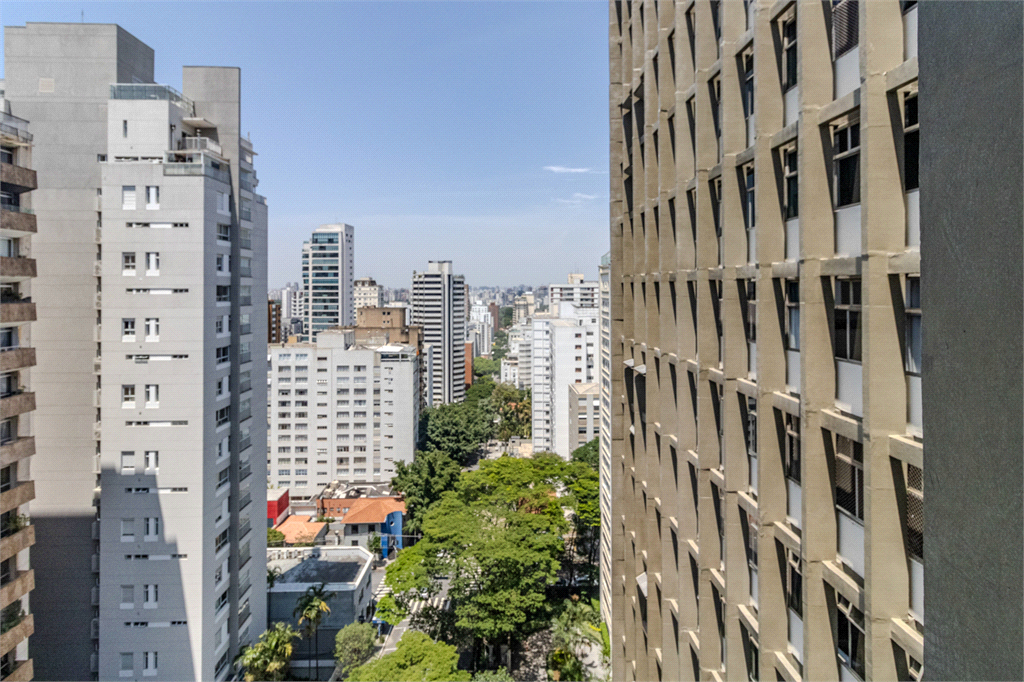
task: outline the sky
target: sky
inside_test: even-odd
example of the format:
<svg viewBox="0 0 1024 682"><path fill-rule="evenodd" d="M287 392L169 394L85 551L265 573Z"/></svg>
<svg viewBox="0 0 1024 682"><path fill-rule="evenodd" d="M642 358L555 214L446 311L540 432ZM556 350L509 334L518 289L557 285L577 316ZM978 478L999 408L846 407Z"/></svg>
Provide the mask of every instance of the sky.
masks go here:
<svg viewBox="0 0 1024 682"><path fill-rule="evenodd" d="M342 222L355 226L355 276L371 276L386 287L409 287L413 270L425 270L428 260L450 260L471 286L536 285L564 281L568 272L581 272L595 280L599 259L609 249L608 5L605 1L433 2L24 2L3 0L0 15L3 26L42 21L117 23L155 50L155 81L180 89L182 65L239 66L242 73L242 131L250 133L257 155L258 192L267 197L269 209L269 288L300 279L301 242L320 224Z"/></svg>

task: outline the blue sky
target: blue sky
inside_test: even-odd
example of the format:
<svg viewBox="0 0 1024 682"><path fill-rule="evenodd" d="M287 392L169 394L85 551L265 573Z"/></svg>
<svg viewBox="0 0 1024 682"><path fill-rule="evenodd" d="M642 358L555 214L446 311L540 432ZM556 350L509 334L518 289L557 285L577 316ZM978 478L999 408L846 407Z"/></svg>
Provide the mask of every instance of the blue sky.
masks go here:
<svg viewBox="0 0 1024 682"><path fill-rule="evenodd" d="M345 222L356 226L356 276L371 275L384 285L409 287L412 271L424 269L428 260L450 259L471 285L538 284L561 280L572 270L596 277L597 262L608 249L608 4L599 0L579 2L183 2L55 3L2 1L2 25L22 25L27 21L81 21L118 24L152 47L156 54L156 81L181 88L181 65L241 66L243 82L242 131L249 131L258 154L256 169L270 208L269 286L298 279L301 243L320 223Z"/></svg>

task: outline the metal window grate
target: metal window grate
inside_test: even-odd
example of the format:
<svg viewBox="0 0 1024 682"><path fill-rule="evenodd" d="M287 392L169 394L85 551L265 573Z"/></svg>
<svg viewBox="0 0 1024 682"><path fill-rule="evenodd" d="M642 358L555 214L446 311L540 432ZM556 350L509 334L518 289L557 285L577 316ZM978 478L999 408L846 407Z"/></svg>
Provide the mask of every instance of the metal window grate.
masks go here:
<svg viewBox="0 0 1024 682"><path fill-rule="evenodd" d="M832 21L833 56L834 60L852 49L856 48L859 42L859 13L858 0L833 0Z"/></svg>
<svg viewBox="0 0 1024 682"><path fill-rule="evenodd" d="M921 468L908 464L907 469L907 550L910 555L923 561L923 517L924 511L923 488L923 472Z"/></svg>

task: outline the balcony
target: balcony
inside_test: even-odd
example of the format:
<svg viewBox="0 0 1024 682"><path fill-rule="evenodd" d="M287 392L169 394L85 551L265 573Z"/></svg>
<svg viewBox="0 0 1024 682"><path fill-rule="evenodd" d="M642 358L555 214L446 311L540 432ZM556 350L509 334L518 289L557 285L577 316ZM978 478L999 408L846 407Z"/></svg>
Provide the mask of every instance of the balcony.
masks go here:
<svg viewBox="0 0 1024 682"><path fill-rule="evenodd" d="M8 652L14 649L18 644L26 639L34 633L34 619L32 614L28 614L20 613L16 618L13 611L9 620L5 612L2 627L4 632L0 636L0 651ZM11 679L9 676L4 679Z"/></svg>
<svg viewBox="0 0 1024 682"><path fill-rule="evenodd" d="M0 445L0 467L5 467L12 463L22 460L35 454L35 449L34 436L16 438L8 441Z"/></svg>
<svg viewBox="0 0 1024 682"><path fill-rule="evenodd" d="M222 147L215 141L206 137L186 137L179 140L177 146L177 150L198 151L203 151L208 150L218 155L222 155Z"/></svg>
<svg viewBox="0 0 1024 682"><path fill-rule="evenodd" d="M11 557L16 555L23 550L35 544L35 532L34 525L29 525L12 534L0 539L0 561L3 561Z"/></svg>
<svg viewBox="0 0 1024 682"><path fill-rule="evenodd" d="M20 391L0 397L0 419L4 419L36 410L35 396L35 392Z"/></svg>
<svg viewBox="0 0 1024 682"><path fill-rule="evenodd" d="M238 538L240 542L243 539L252 531L250 519L246 519L243 523L240 524L238 531Z"/></svg>
<svg viewBox="0 0 1024 682"><path fill-rule="evenodd" d="M0 514L15 510L21 506L35 499L34 480L21 481L7 490L3 491L2 500L0 500ZM6 533L6 528L2 530Z"/></svg>
<svg viewBox="0 0 1024 682"><path fill-rule="evenodd" d="M35 589L34 576L34 572L32 569L18 572L16 577L1 588L0 589L0 604L9 605Z"/></svg>
<svg viewBox="0 0 1024 682"><path fill-rule="evenodd" d="M0 132L11 136L23 142L31 143L34 140L32 134L28 132L29 121L10 114L5 112L0 112Z"/></svg>
<svg viewBox="0 0 1024 682"><path fill-rule="evenodd" d="M36 260L31 258L19 257L0 257L0 274L3 280L7 282L29 279L37 276Z"/></svg>
<svg viewBox="0 0 1024 682"><path fill-rule="evenodd" d="M134 83L130 84L119 83L110 85L110 94L109 99L126 100L159 100L170 101L183 109L188 117L195 117L195 107L193 101L183 95L170 86L150 83L138 84Z"/></svg>
<svg viewBox="0 0 1024 682"><path fill-rule="evenodd" d="M6 347L8 348L0 348L0 371L10 371L36 366L36 353L34 348Z"/></svg>
<svg viewBox="0 0 1024 682"><path fill-rule="evenodd" d="M238 622L240 626L244 625L248 619L250 615L250 606L247 601L239 611L238 618Z"/></svg>
<svg viewBox="0 0 1024 682"><path fill-rule="evenodd" d="M227 170L215 168L207 161L205 154L200 162L178 162L168 159L162 164L164 176L207 176L230 185L230 174Z"/></svg>
<svg viewBox="0 0 1024 682"><path fill-rule="evenodd" d="M10 231L30 233L37 233L37 219L31 209L24 208L18 205L2 202L0 205L0 230L5 232Z"/></svg>
<svg viewBox="0 0 1024 682"><path fill-rule="evenodd" d="M10 300L0 300L0 324L15 324L35 321L37 319L36 314L36 305L26 299L19 300L14 299Z"/></svg>
<svg viewBox="0 0 1024 682"><path fill-rule="evenodd" d="M249 477L252 475L252 470L250 465L246 464L246 465L239 467L239 482L245 481Z"/></svg>
<svg viewBox="0 0 1024 682"><path fill-rule="evenodd" d="M252 500L251 493L247 491L240 497L239 502L238 511L240 512L247 508L251 504Z"/></svg>
<svg viewBox="0 0 1024 682"><path fill-rule="evenodd" d="M0 182L12 187L11 191L18 194L37 189L37 175L35 170L8 163L0 163Z"/></svg>
<svg viewBox="0 0 1024 682"><path fill-rule="evenodd" d="M19 660L10 670L10 672L4 671L3 679L7 682L28 682L34 678L33 660L29 659L23 661Z"/></svg>

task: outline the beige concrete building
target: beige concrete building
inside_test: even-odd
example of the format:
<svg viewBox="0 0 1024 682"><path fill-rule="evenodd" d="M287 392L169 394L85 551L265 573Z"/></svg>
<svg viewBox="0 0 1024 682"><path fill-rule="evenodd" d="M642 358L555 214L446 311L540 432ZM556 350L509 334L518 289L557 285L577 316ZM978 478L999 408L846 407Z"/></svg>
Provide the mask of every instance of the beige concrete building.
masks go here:
<svg viewBox="0 0 1024 682"><path fill-rule="evenodd" d="M585 384L571 384L567 387L569 392L567 429L569 443L568 448L570 453L598 437L600 426L600 390L598 382Z"/></svg>
<svg viewBox="0 0 1024 682"><path fill-rule="evenodd" d="M920 271L917 181L917 3L789 0L648 2L610 3L612 503L613 680L761 679L812 680L920 679L924 657L922 438L920 386Z"/></svg>
<svg viewBox="0 0 1024 682"><path fill-rule="evenodd" d="M34 666L29 650L29 637L34 633L34 617L29 599L36 583L30 555L35 541L35 528L29 516L31 502L36 496L30 461L35 452L34 426L35 396L30 376L37 360L31 337L32 322L36 319L35 304L32 300L32 281L36 275L36 263L32 250L32 234L37 231L36 218L31 209L31 192L37 188L36 172L31 169L32 136L28 121L9 114L9 104L0 93L0 270L0 494L0 604L3 633L0 639L0 677L11 681L32 679Z"/></svg>

